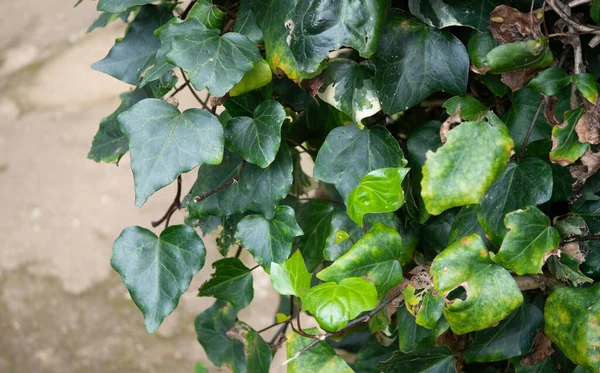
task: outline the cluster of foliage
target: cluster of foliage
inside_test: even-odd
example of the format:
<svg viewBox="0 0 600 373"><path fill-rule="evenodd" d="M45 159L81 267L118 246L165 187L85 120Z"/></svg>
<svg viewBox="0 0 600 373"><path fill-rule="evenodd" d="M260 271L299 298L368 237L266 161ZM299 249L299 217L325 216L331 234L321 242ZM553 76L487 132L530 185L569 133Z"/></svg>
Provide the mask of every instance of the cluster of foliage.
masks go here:
<svg viewBox="0 0 600 373"><path fill-rule="evenodd" d="M597 84L600 68L600 1L454 0L194 0L182 8L173 0L98 0L101 15L90 30L119 19L129 23L124 37L93 68L135 86L114 113L102 120L88 157L96 161L117 162L129 151L135 186L135 204L141 207L156 191L177 181L177 195L163 218L152 226L166 225L160 236L140 226L126 228L115 241L111 263L142 312L147 330L153 333L177 305L193 276L205 266L206 247L196 229L216 235L221 259L213 263L213 276L199 288L198 296L216 298L215 304L196 318L197 337L211 362L235 372L268 373L274 351L286 344L289 372L600 372L600 260L600 151L600 107ZM253 299L253 276L238 256L246 249L269 276L282 301L273 325L278 330L269 342L256 330L236 317ZM180 112L173 96L186 88L198 98L198 107ZM199 166L197 179L188 195L181 198L181 175ZM299 313L311 314L322 328L301 329ZM169 226L171 215L180 208L187 211L186 224ZM203 101L196 91L209 92Z"/></svg>

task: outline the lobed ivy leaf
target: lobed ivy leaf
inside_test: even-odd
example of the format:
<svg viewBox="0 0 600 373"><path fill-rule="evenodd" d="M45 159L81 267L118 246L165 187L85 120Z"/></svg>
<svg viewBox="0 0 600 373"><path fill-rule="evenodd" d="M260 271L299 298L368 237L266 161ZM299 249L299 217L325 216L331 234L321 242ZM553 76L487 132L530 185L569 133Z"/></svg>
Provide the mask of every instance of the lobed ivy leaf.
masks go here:
<svg viewBox="0 0 600 373"><path fill-rule="evenodd" d="M257 263L261 265L269 273L272 263L283 263L291 253L293 238L302 235L302 231L296 222L294 210L288 206L277 206L273 219L267 219L261 215L249 215L243 218L238 224L235 236L241 243L245 247L250 251Z"/></svg>
<svg viewBox="0 0 600 373"><path fill-rule="evenodd" d="M396 312L397 317L399 350L404 353L408 353L418 348L429 347L435 346L438 337L444 333L449 328L447 320L443 316L438 320L434 328L430 329L423 327L416 323L416 318L410 313L406 307L399 307Z"/></svg>
<svg viewBox="0 0 600 373"><path fill-rule="evenodd" d="M91 67L96 70L105 73L125 82L134 85L139 84L140 76L146 69L154 64L156 51L160 48L160 39L154 35L154 30L173 17L172 12L168 8L152 5L144 5L131 24L124 38L113 46L107 56L103 59L94 63ZM119 1L115 1L115 4L123 5L124 2ZM143 3L152 2L145 0L139 0ZM125 11L129 6L123 9L114 11Z"/></svg>
<svg viewBox="0 0 600 373"><path fill-rule="evenodd" d="M434 27L441 28L452 26L466 26L471 27L480 31L487 31L490 18L490 14L501 2L497 0L433 0L429 1L413 0L409 0L408 4L411 13L429 25Z"/></svg>
<svg viewBox="0 0 600 373"><path fill-rule="evenodd" d="M465 352L465 359L467 363L478 362L488 362L505 360L513 357L527 354L532 348L537 335L544 325L543 320L543 314L537 307L530 303L524 303L496 326L480 331L474 333L474 339Z"/></svg>
<svg viewBox="0 0 600 373"><path fill-rule="evenodd" d="M543 94L547 96L557 95L561 89L565 87L571 83L571 77L562 68L552 67L543 71L528 83L528 86L535 91Z"/></svg>
<svg viewBox="0 0 600 373"><path fill-rule="evenodd" d="M478 213L478 220L489 239L496 247L500 247L506 232L504 221L505 215L510 212L530 206L536 206L546 202L551 198L553 185L552 170L546 162L536 158L524 158L519 163L509 162L508 166L504 173L490 188L481 202L481 208Z"/></svg>
<svg viewBox="0 0 600 373"><path fill-rule="evenodd" d="M519 151L531 124L535 116L539 103L542 99L541 95L527 86L510 95L512 104L508 111L503 117L503 119L509 129L511 137L513 138L515 145L515 152ZM529 143L545 139L549 140L551 136L551 131L552 127L543 115L538 115L529 138Z"/></svg>
<svg viewBox="0 0 600 373"><path fill-rule="evenodd" d="M136 200L136 206L142 206L150 196L158 190L171 183L181 174L189 171L200 164L220 164L223 158L223 130L217 118L207 111L198 109L188 109L182 113L174 106L164 101L156 99L146 99L137 103L131 108L118 116L118 121L123 131L128 137L131 156L131 166L134 176Z"/></svg>
<svg viewBox="0 0 600 373"><path fill-rule="evenodd" d="M273 100L267 100L255 107L253 114L253 118L243 116L231 118L226 124L224 133L226 144L231 151L242 156L245 160L262 168L265 168L273 162L279 149L281 141L281 127L286 116L286 114L281 104Z"/></svg>
<svg viewBox="0 0 600 373"><path fill-rule="evenodd" d="M203 284L199 289L198 296L204 297L211 296L229 302L236 310L240 310L246 307L251 301L254 295L252 275L249 269L237 258L229 257L231 258L224 258L214 262L212 265L215 270L210 279Z"/></svg>
<svg viewBox="0 0 600 373"><path fill-rule="evenodd" d="M123 22L127 23L127 21L131 12L138 8L134 7L122 12L118 12L114 13L110 12L102 12L100 16L90 25L86 32L89 33L98 28L104 28L110 23L120 18Z"/></svg>
<svg viewBox="0 0 600 373"><path fill-rule="evenodd" d="M380 371L383 373L393 373L397 372L410 373L456 373L456 360L449 348L445 346L439 347L430 347L417 349L409 353L395 352L390 359L379 364Z"/></svg>
<svg viewBox="0 0 600 373"><path fill-rule="evenodd" d="M354 372L369 373L379 373L377 366L380 361L388 360L397 349L395 345L385 346L381 345L375 336L376 335L370 335L365 341L360 348L356 355L353 366Z"/></svg>
<svg viewBox="0 0 600 373"><path fill-rule="evenodd" d="M573 163L582 156L589 147L588 143L583 144L579 142L578 135L575 129L578 122L584 113L582 108L575 110L566 112L564 115L565 122L561 125L554 126L552 130L552 137L553 145L549 154L551 162L557 163L563 167Z"/></svg>
<svg viewBox="0 0 600 373"><path fill-rule="evenodd" d="M600 367L600 355L597 350L600 346L600 327L598 321L600 317L600 304L598 300L600 296L600 283L588 288L574 288L564 287L556 289L547 299L544 309L545 333L574 363L578 364L591 371L598 371Z"/></svg>
<svg viewBox="0 0 600 373"><path fill-rule="evenodd" d="M456 215L451 227L447 243L448 245L455 242L461 238L474 233L478 234L482 239L487 248L491 249L491 243L487 238L485 232L479 222L477 216L480 209L479 205L463 206Z"/></svg>
<svg viewBox="0 0 600 373"><path fill-rule="evenodd" d="M364 215L371 213L378 213L393 212L399 209L404 203L404 193L402 189L402 182L404 178L408 173L409 169L405 168L384 168L372 171L362 177L357 187L349 194L347 202L347 210L349 217L361 227Z"/></svg>
<svg viewBox="0 0 600 373"><path fill-rule="evenodd" d="M586 73L582 73L572 76L573 81L581 93L584 98L591 103L595 104L598 96L598 86L595 78L592 74Z"/></svg>
<svg viewBox="0 0 600 373"><path fill-rule="evenodd" d="M313 339L305 337L293 332L287 335L286 349L288 359L294 359L289 362L287 371L290 373L301 373L309 371L315 373L327 373L331 372L340 373L352 373L354 372L347 364L342 357L338 356L332 347L326 342L319 343L298 357L294 358L297 354L313 341ZM318 334L318 328L309 328L304 331L311 334Z"/></svg>
<svg viewBox="0 0 600 373"><path fill-rule="evenodd" d="M379 127L360 129L355 126L344 126L333 129L327 137L316 158L314 170L314 177L327 183L333 184L344 199L347 200L350 193L358 185L361 178L371 171L382 168L397 167L403 167L407 163L397 141L392 136L385 128Z"/></svg>
<svg viewBox="0 0 600 373"><path fill-rule="evenodd" d="M236 20L233 31L240 34L245 36L255 44L263 44L263 34L262 30L258 27L256 16L254 12L251 8L252 0L241 0Z"/></svg>
<svg viewBox="0 0 600 373"><path fill-rule="evenodd" d="M471 234L454 243L437 255L434 260L430 271L434 279L435 290L444 295L445 304L443 308L443 312L454 334L463 334L488 328L502 320L518 307L523 301L523 296L517 284L508 271L491 261L489 253L478 234ZM449 299L450 293L461 289L465 291L465 298Z"/></svg>
<svg viewBox="0 0 600 373"><path fill-rule="evenodd" d="M220 29L223 25L224 21L226 20L227 14L219 9L217 6L212 3L212 0L198 0L193 6L187 16L186 20L191 19L196 19L209 29Z"/></svg>
<svg viewBox="0 0 600 373"><path fill-rule="evenodd" d="M189 287L192 277L204 266L206 251L202 240L192 228L184 225L176 225L166 228L158 237L151 231L138 226L125 228L113 244L113 253L111 259L111 265L120 275L133 300L143 314L146 328L148 332L153 333L157 330L164 318L170 314L177 306L180 297Z"/></svg>
<svg viewBox="0 0 600 373"><path fill-rule="evenodd" d="M390 114L409 109L421 102L433 93L441 91L455 95L465 96L468 77L469 61L466 49L462 43L449 32L432 28L404 13L394 11L388 18L379 43L377 50L372 59L375 65L375 87L380 100L383 112Z"/></svg>
<svg viewBox="0 0 600 373"><path fill-rule="evenodd" d="M593 283L592 279L584 275L580 269L580 261L572 256L565 253L561 253L560 257L556 256L552 256L548 259L547 264L548 270L559 280L565 283L570 283L574 286L579 286L588 283Z"/></svg>
<svg viewBox="0 0 600 373"><path fill-rule="evenodd" d="M542 267L550 253L559 247L560 239L560 235L556 228L550 226L550 219L541 211L535 207L531 206L523 210L517 210L507 214L505 217L505 225L508 231L502 242L499 252L494 256L493 261L514 272L518 275L542 273Z"/></svg>
<svg viewBox="0 0 600 373"><path fill-rule="evenodd" d="M404 256L402 239L397 230L380 223L376 223L371 228L348 252L335 260L333 264L317 273L317 277L324 281L340 282L347 278L367 276L376 286L379 298L383 297L388 291L402 281L402 267L399 260Z"/></svg>
<svg viewBox="0 0 600 373"><path fill-rule="evenodd" d="M171 49L167 54L167 61L182 68L187 74L193 86L198 90L208 89L211 95L219 97L223 96L236 84L240 81L245 73L253 69L253 63L260 61L260 55L256 46L246 37L237 33L230 32L221 36L219 30L215 29L198 30L196 29L175 37L171 43Z"/></svg>
<svg viewBox="0 0 600 373"><path fill-rule="evenodd" d="M375 308L377 304L377 291L375 286L371 281L356 277L350 277L342 280L337 284L334 282L326 282L313 287L306 293L302 299L303 308L314 316L322 328L328 331L334 332L344 327L351 320L355 318L361 313Z"/></svg>
<svg viewBox="0 0 600 373"><path fill-rule="evenodd" d="M290 295L302 298L311 286L311 281L312 275L308 272L300 251L296 251L292 256L281 265L277 263L272 263L271 266L270 278L274 288L280 295Z"/></svg>
<svg viewBox="0 0 600 373"><path fill-rule="evenodd" d="M114 13L123 12L132 7L137 6L149 4L155 2L151 0L98 0L97 10L102 11Z"/></svg>
<svg viewBox="0 0 600 373"><path fill-rule="evenodd" d="M447 142L434 153L428 151L427 159L423 168L423 178L421 184L421 194L428 212L433 215L437 215L452 207L476 204L483 198L487 190L501 174L505 168L513 147L513 142L503 124L498 126L486 121L464 122L446 134Z"/></svg>

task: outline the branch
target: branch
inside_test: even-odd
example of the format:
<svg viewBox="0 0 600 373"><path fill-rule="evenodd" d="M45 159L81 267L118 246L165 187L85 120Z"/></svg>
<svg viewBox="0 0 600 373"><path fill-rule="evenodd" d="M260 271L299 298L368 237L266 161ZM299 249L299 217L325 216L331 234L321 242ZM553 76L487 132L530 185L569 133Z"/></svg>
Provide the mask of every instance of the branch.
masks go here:
<svg viewBox="0 0 600 373"><path fill-rule="evenodd" d="M575 242L589 241L600 240L600 234L595 234L597 235L576 236L569 237L561 239L561 245L568 243Z"/></svg>
<svg viewBox="0 0 600 373"><path fill-rule="evenodd" d="M585 25L581 24L571 16L569 7L565 7L559 0L547 0L546 3L568 24L574 28L581 33L600 34L600 27L592 25Z"/></svg>
<svg viewBox="0 0 600 373"><path fill-rule="evenodd" d="M152 227L156 227L160 225L164 221L166 221L165 228L169 226L170 219L174 212L181 208L181 201L180 201L182 185L182 179L180 174L177 179L177 191L174 200L167 210L163 217L156 221L151 222Z"/></svg>
<svg viewBox="0 0 600 373"><path fill-rule="evenodd" d="M175 89L171 94L169 97L173 97L174 96L182 90L187 86L190 84L189 80L183 84L176 88Z"/></svg>
<svg viewBox="0 0 600 373"><path fill-rule="evenodd" d="M194 0L190 2L184 11L181 15L180 18L181 20L185 20L191 10L192 9L196 2L196 0Z"/></svg>
<svg viewBox="0 0 600 373"><path fill-rule="evenodd" d="M241 166L237 174L230 180L209 191L205 192L200 195L193 198L194 203L198 203L214 194L215 193L225 188L238 182L243 172L246 162L244 159L241 164Z"/></svg>
<svg viewBox="0 0 600 373"><path fill-rule="evenodd" d="M536 122L542 109L545 104L545 102L543 98L541 98L536 111L534 117L533 117L528 129L525 137L523 141L519 155L516 160L517 163L524 156L528 143L529 140L534 128Z"/></svg>
<svg viewBox="0 0 600 373"><path fill-rule="evenodd" d="M180 71L185 82L185 84L184 85L188 87L190 91L195 98L205 110L209 110L208 105L207 107L207 102L202 100L198 95L197 93L191 84L187 76L182 68L180 68Z"/></svg>
<svg viewBox="0 0 600 373"><path fill-rule="evenodd" d="M300 148L313 157L315 156L314 152L310 150L304 146L300 143L288 137L284 137L283 139Z"/></svg>
<svg viewBox="0 0 600 373"><path fill-rule="evenodd" d="M539 275L525 275L523 276L513 275L513 278L519 287L520 291L527 291L529 290L540 289L544 290L548 288L554 288L560 286L564 286L560 281L555 278L544 275Z"/></svg>

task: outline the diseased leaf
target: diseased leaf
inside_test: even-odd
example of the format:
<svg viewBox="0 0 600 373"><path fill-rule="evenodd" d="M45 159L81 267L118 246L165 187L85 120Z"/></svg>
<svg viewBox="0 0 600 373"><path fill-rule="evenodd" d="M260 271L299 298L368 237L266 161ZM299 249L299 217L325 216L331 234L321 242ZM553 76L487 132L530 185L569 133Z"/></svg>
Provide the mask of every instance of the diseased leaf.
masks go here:
<svg viewBox="0 0 600 373"><path fill-rule="evenodd" d="M493 261L514 272L519 275L542 273L542 268L550 252L559 248L560 236L558 231L554 227L550 226L550 220L544 213L534 206L528 207L524 210L517 210L507 214L505 217L505 225L508 231L502 242L499 252L494 256Z"/></svg>
<svg viewBox="0 0 600 373"><path fill-rule="evenodd" d="M97 10L102 11L109 12L113 13L122 12L134 6L144 5L153 3L155 1L149 0L98 0Z"/></svg>
<svg viewBox="0 0 600 373"><path fill-rule="evenodd" d="M467 45L468 54L471 62L477 69L481 69L485 62L485 58L488 53L499 44L488 30L482 31L474 31L469 38Z"/></svg>
<svg viewBox="0 0 600 373"><path fill-rule="evenodd" d="M204 265L206 255L206 251L202 240L192 228L184 225L177 225L166 228L158 238L153 232L139 226L126 228L114 242L111 260L111 266L119 273L132 298L143 314L147 331L153 333L157 330L164 318L170 314L177 306L180 297L188 288L192 278Z"/></svg>
<svg viewBox="0 0 600 373"><path fill-rule="evenodd" d="M402 281L402 268L399 259L404 256L401 236L396 230L381 223L376 223L348 252L335 260L333 264L316 274L320 280L339 282L350 277L360 277L367 276L376 286L379 298L383 297L388 291Z"/></svg>
<svg viewBox="0 0 600 373"><path fill-rule="evenodd" d="M580 264L579 260L563 252L560 256L552 256L548 259L547 266L550 272L559 280L565 283L569 283L575 286L579 286L585 283L593 283L593 280L584 275L579 268Z"/></svg>
<svg viewBox="0 0 600 373"><path fill-rule="evenodd" d="M432 28L404 13L394 12L389 16L376 52L372 58L376 68L375 85L383 111L389 115L413 107L435 92L442 91L456 95L464 96L466 92L469 66L469 60L466 49L458 39L448 32Z"/></svg>
<svg viewBox="0 0 600 373"><path fill-rule="evenodd" d="M573 76L573 81L581 93L583 97L595 105L598 95L598 86L595 78L592 74L586 73L581 73Z"/></svg>
<svg viewBox="0 0 600 373"><path fill-rule="evenodd" d="M535 91L543 94L547 96L556 95L563 88L571 83L571 77L561 68L554 67L544 70L528 83L528 86Z"/></svg>
<svg viewBox="0 0 600 373"><path fill-rule="evenodd" d="M465 358L467 363L478 362L488 362L505 360L513 357L527 354L531 349L538 332L543 328L543 314L538 308L530 303L524 303L496 326L475 333L473 343L469 346L465 352Z"/></svg>
<svg viewBox="0 0 600 373"><path fill-rule="evenodd" d="M219 30L212 29L192 30L183 35L176 36L171 43L171 49L167 55L167 61L182 68L187 74L193 86L198 90L208 89L211 95L219 97L223 96L236 84L241 81L244 74L254 68L253 63L260 61L260 55L256 46L246 37L237 33L230 32L221 36Z"/></svg>
<svg viewBox="0 0 600 373"><path fill-rule="evenodd" d="M438 215L451 207L477 204L484 196L487 190L501 174L505 168L513 147L513 142L503 124L499 126L487 121L466 122L451 130L446 135L448 141L434 153L428 151L423 173L421 194L428 212L433 215Z"/></svg>
<svg viewBox="0 0 600 373"><path fill-rule="evenodd" d="M409 353L417 348L430 347L435 346L438 337L442 334L449 328L448 323L445 317L440 317L434 329L428 329L417 324L414 316L404 307L398 308L396 313L397 317L399 350L405 353Z"/></svg>
<svg viewBox="0 0 600 373"><path fill-rule="evenodd" d="M486 31L488 27L491 12L501 3L497 0L468 0L464 1L456 0L434 0L430 1L414 0L409 0L409 8L411 13L429 25L434 27L441 28L452 26L468 26L476 29L480 31Z"/></svg>
<svg viewBox="0 0 600 373"><path fill-rule="evenodd" d="M377 291L375 286L371 281L356 277L342 279L337 285L335 282L326 282L313 287L308 291L302 299L302 303L305 310L313 314L321 327L328 331L334 332L342 328L351 320L355 318L361 313L375 308L377 304Z"/></svg>
<svg viewBox="0 0 600 373"><path fill-rule="evenodd" d="M293 238L302 235L302 231L296 222L294 210L288 206L278 206L275 211L275 216L271 219L267 219L260 215L249 215L245 217L238 223L235 237L250 251L257 263L261 265L269 273L272 263L282 263L289 257L292 247Z"/></svg>
<svg viewBox="0 0 600 373"><path fill-rule="evenodd" d="M503 239L507 232L504 225L504 216L510 212L530 206L536 206L548 201L552 194L553 179L551 167L545 162L536 158L524 158L517 164L510 161L504 173L490 188L481 202L481 208L478 213L478 220L489 239L496 247L500 247Z"/></svg>
<svg viewBox="0 0 600 373"><path fill-rule="evenodd" d="M410 373L456 373L456 360L449 348L445 346L439 347L430 347L417 349L409 353L395 352L390 359L379 364L380 371L383 373L393 373L397 372Z"/></svg>
<svg viewBox="0 0 600 373"><path fill-rule="evenodd" d="M246 307L251 301L254 295L252 276L250 270L242 264L240 260L236 258L223 258L211 264L215 270L210 279L203 284L199 289L198 296L204 297L208 296L212 296L220 300L224 300L230 303L238 311Z"/></svg>
<svg viewBox="0 0 600 373"><path fill-rule="evenodd" d="M357 187L348 195L347 208L348 214L359 226L362 225L364 215L371 213L378 213L393 212L400 208L404 203L404 193L402 189L402 181L410 169L404 168L383 168L372 171L362 177Z"/></svg>
<svg viewBox="0 0 600 373"><path fill-rule="evenodd" d="M175 107L164 101L156 99L146 99L139 102L117 118L123 132L128 136L131 155L131 165L134 176L137 206L142 206L153 193L174 181L181 174L189 171L200 164L219 164L223 157L223 131L218 119L207 111L198 109L189 109L182 113Z"/></svg>
<svg viewBox="0 0 600 373"><path fill-rule="evenodd" d="M443 294L445 299L443 311L453 332L457 335L488 328L502 320L518 307L524 300L517 284L508 271L491 261L489 254L480 237L476 233L461 239L448 247L434 259L431 269L435 290ZM460 298L449 299L450 293L461 289L466 292L464 300Z"/></svg>
<svg viewBox="0 0 600 373"><path fill-rule="evenodd" d="M265 168L273 162L280 146L281 140L281 127L286 116L284 109L278 102L271 100L267 100L257 106L254 111L253 118L247 117L235 117L230 119L226 124L224 133L227 146L233 152L239 154L247 161L257 165L262 168Z"/></svg>
<svg viewBox="0 0 600 373"><path fill-rule="evenodd" d="M352 373L354 372L342 358L338 356L332 347L327 342L323 342L316 345L290 362L287 369L288 373L302 373L306 372L321 373L328 373L332 372L339 373ZM313 339L305 337L291 331L287 337L286 349L288 359L291 359L304 348L313 341ZM311 334L318 334L318 328L309 328L304 331Z"/></svg>
<svg viewBox="0 0 600 373"><path fill-rule="evenodd" d="M461 96L456 96L444 102L443 107L446 109L447 113L451 116L457 113L458 110L460 115L460 119L467 121L476 121L481 119L484 117L488 110L487 106L483 105L480 101L471 96L459 97Z"/></svg>
<svg viewBox="0 0 600 373"><path fill-rule="evenodd" d="M566 166L574 162L582 156L589 147L588 143L583 144L579 142L577 132L574 130L583 113L582 109L575 110L566 112L564 116L565 122L561 125L554 126L552 130L552 139L553 145L550 154L550 159L553 163L557 163L562 166Z"/></svg>
<svg viewBox="0 0 600 373"><path fill-rule="evenodd" d="M336 128L329 133L316 158L314 170L314 177L325 182L333 184L344 199L347 200L350 193L359 183L360 179L371 171L382 168L397 167L403 167L407 163L397 142L385 128L379 127L360 129L355 126L346 126Z"/></svg>
<svg viewBox="0 0 600 373"><path fill-rule="evenodd" d="M600 367L600 355L597 350L600 346L600 326L598 322L600 318L600 283L587 288L574 288L564 287L556 289L547 299L544 309L545 333L572 361L591 371L598 371Z"/></svg>
<svg viewBox="0 0 600 373"><path fill-rule="evenodd" d="M272 263L271 268L270 277L274 288L280 295L292 295L301 298L303 297L310 287L312 275L308 272L300 251L296 251L292 256L281 265L277 263Z"/></svg>

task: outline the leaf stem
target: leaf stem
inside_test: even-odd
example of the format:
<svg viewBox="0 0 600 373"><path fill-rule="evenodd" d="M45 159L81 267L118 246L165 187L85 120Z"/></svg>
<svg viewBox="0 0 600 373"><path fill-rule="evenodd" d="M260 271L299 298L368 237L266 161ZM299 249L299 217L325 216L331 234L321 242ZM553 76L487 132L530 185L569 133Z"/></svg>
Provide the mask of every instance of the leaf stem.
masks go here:
<svg viewBox="0 0 600 373"><path fill-rule="evenodd" d="M181 175L179 175L177 179L177 190L176 195L172 203L167 210L167 211L159 220L151 222L152 227L156 227L160 225L165 220L165 228L169 226L170 219L174 212L181 208L181 203L180 198L181 200L182 180Z"/></svg>
<svg viewBox="0 0 600 373"><path fill-rule="evenodd" d="M194 197L193 200L196 203L198 203L205 199L209 197L213 194L225 188L238 182L243 172L246 162L247 161L243 160L239 169L238 173L230 180L209 191L207 191L198 196Z"/></svg>
<svg viewBox="0 0 600 373"><path fill-rule="evenodd" d="M185 82L185 86L187 86L194 97L200 104L204 110L209 110L209 107L208 107L206 102L201 99L191 84L187 76L182 68L180 68L180 71Z"/></svg>
<svg viewBox="0 0 600 373"><path fill-rule="evenodd" d="M516 160L517 164L518 163L520 159L524 156L528 143L529 140L536 122L542 109L545 104L545 102L543 98L541 98L537 107L537 109L532 119L528 129L525 137L523 141L519 155Z"/></svg>
<svg viewBox="0 0 600 373"><path fill-rule="evenodd" d="M575 242L590 241L600 240L600 234L595 234L595 235L575 236L563 238L561 241L561 245L567 243Z"/></svg>

